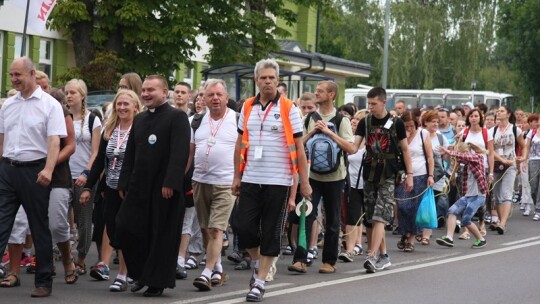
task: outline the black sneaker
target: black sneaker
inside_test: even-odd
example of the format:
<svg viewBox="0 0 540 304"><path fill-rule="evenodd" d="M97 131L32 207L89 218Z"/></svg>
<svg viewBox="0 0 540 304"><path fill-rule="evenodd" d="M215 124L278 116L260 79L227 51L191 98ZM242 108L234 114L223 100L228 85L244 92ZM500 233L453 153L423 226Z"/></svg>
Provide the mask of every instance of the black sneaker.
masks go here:
<svg viewBox="0 0 540 304"><path fill-rule="evenodd" d="M438 217L437 222L437 228L444 228L445 226L445 222L446 224L445 218L443 216L439 216L441 217Z"/></svg>
<svg viewBox="0 0 540 304"><path fill-rule="evenodd" d="M476 249L480 248L485 247L487 243L486 240L476 240L471 247L471 248Z"/></svg>
<svg viewBox="0 0 540 304"><path fill-rule="evenodd" d="M178 264L177 263L176 272L176 279L186 279L188 277L186 269Z"/></svg>
<svg viewBox="0 0 540 304"><path fill-rule="evenodd" d="M442 246L449 247L454 247L454 245L453 240L450 239L446 236L444 236L441 238L436 239L436 243Z"/></svg>
<svg viewBox="0 0 540 304"><path fill-rule="evenodd" d="M460 233L461 229L461 223L459 222L457 222L455 228L454 232L457 234Z"/></svg>

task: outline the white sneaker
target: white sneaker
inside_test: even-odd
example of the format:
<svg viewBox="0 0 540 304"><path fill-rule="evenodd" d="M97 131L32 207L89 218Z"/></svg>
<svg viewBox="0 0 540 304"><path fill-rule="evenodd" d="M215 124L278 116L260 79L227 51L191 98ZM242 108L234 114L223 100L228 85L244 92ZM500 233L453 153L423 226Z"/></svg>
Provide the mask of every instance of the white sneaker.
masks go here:
<svg viewBox="0 0 540 304"><path fill-rule="evenodd" d="M530 204L526 204L524 209L523 216L529 216L531 212L531 206Z"/></svg>
<svg viewBox="0 0 540 304"><path fill-rule="evenodd" d="M540 219L540 213L538 212L536 212L533 218L533 221L539 221Z"/></svg>

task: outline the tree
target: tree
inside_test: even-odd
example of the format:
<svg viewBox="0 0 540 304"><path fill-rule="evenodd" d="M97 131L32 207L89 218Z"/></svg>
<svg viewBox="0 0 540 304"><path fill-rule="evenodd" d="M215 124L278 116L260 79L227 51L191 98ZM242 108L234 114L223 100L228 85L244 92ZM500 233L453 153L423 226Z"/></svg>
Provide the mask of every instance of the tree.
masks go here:
<svg viewBox="0 0 540 304"><path fill-rule="evenodd" d="M464 1L460 0L392 0L390 23L390 35L388 85L393 88L431 89L436 88L470 89L471 80L479 80L479 88L497 90L486 86L489 83L481 81L484 69L495 64L493 55L496 43L496 17L497 0ZM362 81L374 85L380 85L382 65L384 21L384 8L379 0L335 0L335 5L340 9L341 18L324 17L321 23L321 52L353 60L370 63L374 69L371 79ZM349 83L352 87L356 83Z"/></svg>
<svg viewBox="0 0 540 304"><path fill-rule="evenodd" d="M501 17L500 27L498 33L503 49L503 58L519 76L528 93L536 96L540 96L540 59L537 52L540 48L540 2L535 0L521 0L519 1L501 0L500 13Z"/></svg>
<svg viewBox="0 0 540 304"><path fill-rule="evenodd" d="M213 46L208 57L209 63L253 62L279 49L275 36L286 37L290 34L284 29L277 26L273 18L281 18L289 24L296 22L296 15L284 6L284 0L215 0L211 1L195 0L167 0L163 1L143 0L59 0L57 5L51 16L51 28L63 31L70 37L74 45L76 66L80 68L93 62L100 53L114 54L124 65L116 67L118 71L134 71L142 75L157 73L168 75L182 63L190 63L189 59L199 47L197 37L203 34ZM311 0L293 0L292 2L307 6L314 5L324 10L330 8L330 0L319 1Z"/></svg>

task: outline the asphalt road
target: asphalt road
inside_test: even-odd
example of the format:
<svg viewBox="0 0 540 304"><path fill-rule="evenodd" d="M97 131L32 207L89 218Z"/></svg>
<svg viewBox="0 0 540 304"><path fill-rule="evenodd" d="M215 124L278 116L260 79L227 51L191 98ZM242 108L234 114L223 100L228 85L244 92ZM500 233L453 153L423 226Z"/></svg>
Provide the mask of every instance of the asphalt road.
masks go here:
<svg viewBox="0 0 540 304"><path fill-rule="evenodd" d="M304 275L288 273L287 266L291 261L291 256L282 256L278 263L278 272L273 282L267 283L264 303L364 303L487 303L491 304L498 303L540 303L540 222L534 222L531 217L523 217L516 206L505 236L489 231L487 237L487 246L482 249L471 249L472 240L455 240L455 248L439 247L433 240L429 246L417 245L414 253L403 253L396 248L398 237L387 234L392 265L389 269L372 274L366 274L362 266L365 256L358 256L353 263L338 262L336 274L318 274L321 260L316 260ZM230 261L224 261L224 269L231 277L224 286L214 288L209 292L199 292L192 285L192 280L200 274L201 269L188 271L188 280L178 280L176 289L167 289L161 298L143 298L141 292L134 294L130 292L114 293L108 291L108 286L113 281L97 282L87 275L81 276L75 285L67 285L63 283L62 267L58 261L59 276L55 279L52 296L42 299L31 299L30 295L33 285L33 275L21 274L21 287L0 289L0 303L114 303L243 303L252 271L235 271ZM93 261L98 257L93 245L88 261ZM111 278L116 275L118 265L112 265ZM440 237L445 232L436 230L433 237Z"/></svg>

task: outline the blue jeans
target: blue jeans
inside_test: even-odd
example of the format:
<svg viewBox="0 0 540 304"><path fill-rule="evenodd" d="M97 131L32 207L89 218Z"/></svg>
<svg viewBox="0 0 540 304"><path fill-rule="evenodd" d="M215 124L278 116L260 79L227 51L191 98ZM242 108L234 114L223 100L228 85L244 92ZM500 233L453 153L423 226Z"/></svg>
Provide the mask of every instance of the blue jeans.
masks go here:
<svg viewBox="0 0 540 304"><path fill-rule="evenodd" d="M457 216L461 215L461 223L465 226L471 225L471 220L474 215L479 208L484 205L486 197L478 195L476 196L462 197L451 206L448 212L449 214L453 214Z"/></svg>

